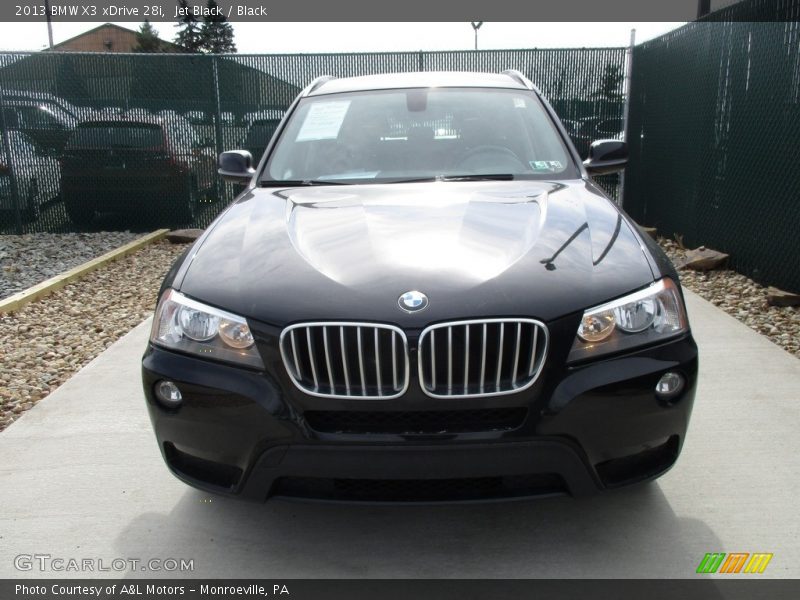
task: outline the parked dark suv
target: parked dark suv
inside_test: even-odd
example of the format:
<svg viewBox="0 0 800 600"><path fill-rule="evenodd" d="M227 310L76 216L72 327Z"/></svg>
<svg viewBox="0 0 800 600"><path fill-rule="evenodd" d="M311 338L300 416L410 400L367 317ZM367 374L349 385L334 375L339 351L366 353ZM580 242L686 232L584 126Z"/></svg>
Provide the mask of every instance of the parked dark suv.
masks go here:
<svg viewBox="0 0 800 600"><path fill-rule="evenodd" d="M80 227L89 227L98 213L121 212L145 215L160 215L167 223L180 224L193 220L199 198L213 194L215 180L213 155L210 146L199 139L186 119L138 115L130 117L121 116L87 121L78 125L66 143L62 165L62 189L66 209L72 221Z"/></svg>
<svg viewBox="0 0 800 600"><path fill-rule="evenodd" d="M588 156L590 146L593 141L597 139L613 139L624 140L624 128L623 119L616 117L604 117L599 115L577 120L567 130L579 154L583 159Z"/></svg>
<svg viewBox="0 0 800 600"><path fill-rule="evenodd" d="M248 151L224 152L219 159L221 175L249 186L173 267L163 283L143 364L143 387L159 447L170 470L181 479L203 489L262 501L269 496L343 501L425 501L512 498L565 493L579 495L656 478L673 465L685 439L697 378L697 349L690 332L678 276L664 254L594 183L591 176L623 169L627 154L624 141L596 141L583 164L549 104L525 77L510 70L502 74L416 73L318 80L305 89L290 108L256 169Z"/></svg>
<svg viewBox="0 0 800 600"><path fill-rule="evenodd" d="M58 161L36 145L30 137L21 131L12 130L6 132L10 155L6 150L4 141L0 137L0 216L6 221L12 221L14 212L18 210L23 221L32 221L38 218L41 206L59 196L60 173ZM15 203L12 171L18 197Z"/></svg>
<svg viewBox="0 0 800 600"><path fill-rule="evenodd" d="M64 144L74 128L82 119L79 109L65 100L51 94L17 90L4 90L0 99L3 110L1 124L7 129L19 130L29 136L37 145L41 153L56 157L62 152Z"/></svg>
<svg viewBox="0 0 800 600"><path fill-rule="evenodd" d="M280 118L258 118L253 121L249 127L243 143L243 148L250 152L255 161L259 161L265 149L280 123Z"/></svg>

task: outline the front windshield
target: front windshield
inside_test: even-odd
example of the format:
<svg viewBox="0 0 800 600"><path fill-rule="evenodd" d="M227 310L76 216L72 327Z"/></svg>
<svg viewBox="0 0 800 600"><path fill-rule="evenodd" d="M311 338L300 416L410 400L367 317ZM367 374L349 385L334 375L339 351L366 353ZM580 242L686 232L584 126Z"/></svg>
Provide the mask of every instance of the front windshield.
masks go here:
<svg viewBox="0 0 800 600"><path fill-rule="evenodd" d="M578 177L578 172L551 120L534 94L523 90L484 88L427 88L360 92L309 97L301 101L279 139L261 179L263 186L286 181L353 183L414 181L418 180L489 176L518 179L560 179Z"/></svg>

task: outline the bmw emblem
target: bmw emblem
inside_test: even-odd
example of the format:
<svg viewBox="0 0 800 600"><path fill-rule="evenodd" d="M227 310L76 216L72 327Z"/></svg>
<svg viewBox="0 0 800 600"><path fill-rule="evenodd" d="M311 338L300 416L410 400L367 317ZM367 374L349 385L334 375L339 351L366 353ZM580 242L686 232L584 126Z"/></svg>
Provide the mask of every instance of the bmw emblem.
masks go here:
<svg viewBox="0 0 800 600"><path fill-rule="evenodd" d="M428 306L428 299L426 295L418 291L408 291L400 296L398 300L398 305L401 310L409 313L421 311Z"/></svg>

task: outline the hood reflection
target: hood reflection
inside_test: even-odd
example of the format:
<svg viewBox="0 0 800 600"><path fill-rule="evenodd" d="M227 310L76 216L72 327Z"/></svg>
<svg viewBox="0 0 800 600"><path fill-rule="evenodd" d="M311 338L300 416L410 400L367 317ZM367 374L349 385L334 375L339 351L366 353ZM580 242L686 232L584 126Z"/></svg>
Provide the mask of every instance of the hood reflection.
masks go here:
<svg viewBox="0 0 800 600"><path fill-rule="evenodd" d="M335 281L347 285L357 284L374 275L371 269L357 269L360 261L388 265L405 270L456 275L461 280L479 282L497 277L530 251L537 241L546 213L548 189L531 196L529 185L520 195L483 193L477 190L466 196L457 184L446 183L426 188L427 194L414 193L413 189L392 188L391 196L369 198L360 194L347 194L340 190L330 194L320 194L316 189L310 194L294 195L288 200L287 229L292 243L299 254L316 269Z"/></svg>

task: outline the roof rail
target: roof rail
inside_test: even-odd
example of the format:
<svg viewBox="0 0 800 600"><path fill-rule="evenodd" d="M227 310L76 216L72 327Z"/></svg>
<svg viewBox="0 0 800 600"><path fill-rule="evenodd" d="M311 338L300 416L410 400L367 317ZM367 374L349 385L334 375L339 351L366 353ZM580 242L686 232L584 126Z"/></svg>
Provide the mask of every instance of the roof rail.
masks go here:
<svg viewBox="0 0 800 600"><path fill-rule="evenodd" d="M519 71L514 69L508 69L503 71L501 73L510 77L524 86L528 89L539 91L537 87Z"/></svg>
<svg viewBox="0 0 800 600"><path fill-rule="evenodd" d="M324 75L316 78L307 86L303 92L303 97L308 95L325 83L331 80L336 79L336 77L328 75Z"/></svg>

